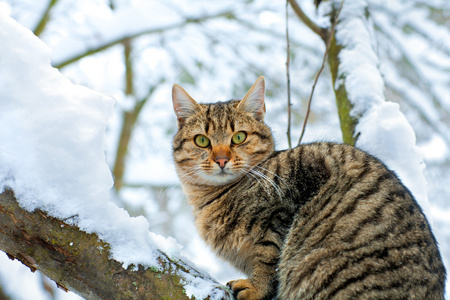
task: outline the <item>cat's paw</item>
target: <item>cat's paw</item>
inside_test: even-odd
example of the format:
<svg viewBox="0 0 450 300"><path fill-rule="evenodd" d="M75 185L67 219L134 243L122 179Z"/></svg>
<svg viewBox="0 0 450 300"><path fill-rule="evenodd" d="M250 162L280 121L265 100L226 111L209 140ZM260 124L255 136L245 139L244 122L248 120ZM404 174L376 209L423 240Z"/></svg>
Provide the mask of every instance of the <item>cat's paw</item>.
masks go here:
<svg viewBox="0 0 450 300"><path fill-rule="evenodd" d="M227 287L228 285L232 290L237 300L260 300L265 298L261 291L256 288L248 279L241 279L237 280L234 280L227 283Z"/></svg>

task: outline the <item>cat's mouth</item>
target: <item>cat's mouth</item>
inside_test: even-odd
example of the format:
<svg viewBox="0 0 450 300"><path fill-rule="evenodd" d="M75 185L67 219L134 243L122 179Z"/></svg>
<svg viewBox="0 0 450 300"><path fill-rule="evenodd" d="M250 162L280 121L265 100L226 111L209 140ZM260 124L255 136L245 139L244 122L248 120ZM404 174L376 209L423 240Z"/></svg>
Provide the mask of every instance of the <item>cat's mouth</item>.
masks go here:
<svg viewBox="0 0 450 300"><path fill-rule="evenodd" d="M228 172L224 169L222 169L216 174L215 174L216 176L223 177L234 175L232 173Z"/></svg>
<svg viewBox="0 0 450 300"><path fill-rule="evenodd" d="M225 169L220 169L222 170L219 170L215 173L210 176L210 180L211 180L217 184L221 184L219 185L230 183L230 182L235 180L236 178L236 174L230 171Z"/></svg>
<svg viewBox="0 0 450 300"><path fill-rule="evenodd" d="M224 168L225 169L221 169L219 172L219 174L229 174L229 172L226 172L228 171Z"/></svg>

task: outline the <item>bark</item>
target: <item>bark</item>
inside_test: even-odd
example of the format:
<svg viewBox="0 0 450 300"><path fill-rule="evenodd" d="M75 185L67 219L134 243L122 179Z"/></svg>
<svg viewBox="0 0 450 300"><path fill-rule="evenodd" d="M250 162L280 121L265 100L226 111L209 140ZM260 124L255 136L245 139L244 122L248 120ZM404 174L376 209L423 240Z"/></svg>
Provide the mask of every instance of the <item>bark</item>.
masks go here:
<svg viewBox="0 0 450 300"><path fill-rule="evenodd" d="M43 211L28 212L20 207L12 191L8 190L0 194L0 250L6 252L9 258L18 260L30 268L32 272L38 270L57 283L59 287L65 290L70 290L87 299L188 299L185 293L182 275L187 273L195 277L205 277L197 271L181 261L170 258L161 251L158 260L159 267L145 268L141 266L130 266L127 270L123 268L121 263L110 258L110 246L98 238L97 234L91 234L81 231L78 227L69 225L65 222L49 216ZM223 299L233 299L232 295L227 288L217 283L216 287L211 293L224 293Z"/></svg>
<svg viewBox="0 0 450 300"><path fill-rule="evenodd" d="M342 46L337 43L335 37L332 38L329 51L328 60L328 65L329 65L332 77L332 83L336 101L340 123L341 130L344 143L354 146L358 137L355 133L355 129L358 119L350 115L351 110L353 107L348 97L347 92L345 85L345 77L339 77L338 71L340 62L339 57L340 50L342 49Z"/></svg>

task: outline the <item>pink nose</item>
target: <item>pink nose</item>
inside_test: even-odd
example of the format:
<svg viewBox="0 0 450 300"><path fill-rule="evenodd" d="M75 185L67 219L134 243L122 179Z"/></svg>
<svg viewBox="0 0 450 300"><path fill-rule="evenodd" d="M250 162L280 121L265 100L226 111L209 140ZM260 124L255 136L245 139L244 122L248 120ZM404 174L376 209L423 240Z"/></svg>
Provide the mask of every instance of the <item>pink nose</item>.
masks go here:
<svg viewBox="0 0 450 300"><path fill-rule="evenodd" d="M218 164L219 164L220 168L222 168L223 169L228 161L228 159L226 158L218 158L214 161Z"/></svg>

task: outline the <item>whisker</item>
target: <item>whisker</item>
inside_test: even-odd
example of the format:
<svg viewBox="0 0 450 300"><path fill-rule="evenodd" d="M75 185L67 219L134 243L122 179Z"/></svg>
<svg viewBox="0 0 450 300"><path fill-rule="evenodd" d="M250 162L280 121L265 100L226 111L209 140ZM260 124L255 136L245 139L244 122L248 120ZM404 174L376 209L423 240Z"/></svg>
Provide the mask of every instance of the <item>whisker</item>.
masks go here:
<svg viewBox="0 0 450 300"><path fill-rule="evenodd" d="M251 169L250 173L251 172L259 176L265 180L272 186L274 187L280 199L283 200L283 194L284 194L280 187L269 177L265 174L261 172L254 169Z"/></svg>
<svg viewBox="0 0 450 300"><path fill-rule="evenodd" d="M246 165L245 166L245 171L250 175L256 179L257 179L260 184L261 182L259 179L268 184L268 186L264 184L264 188L267 193L269 193L268 187L271 186L274 188L280 199L281 200L283 200L283 197L284 193L280 187L268 176L262 172L258 170L257 170L253 167ZM265 170L264 168L261 169Z"/></svg>
<svg viewBox="0 0 450 300"><path fill-rule="evenodd" d="M184 171L184 172L180 177L180 179L182 179L186 181L186 183L190 184L194 184L194 185L198 183L199 179L200 178L196 177L191 176L201 171L201 169L197 167L193 167L193 168ZM195 178L195 182L194 180Z"/></svg>
<svg viewBox="0 0 450 300"><path fill-rule="evenodd" d="M254 167L257 168L258 168L271 174L279 179L285 186L288 190L291 195L292 195L292 193L289 187L289 186L284 179L275 173L265 168L258 165Z"/></svg>
<svg viewBox="0 0 450 300"><path fill-rule="evenodd" d="M241 173L250 178L250 177L256 180L264 189L267 194L269 194L269 190L267 185L266 185L264 180L260 180L260 179L257 175L252 173L250 168L248 169L244 169L240 170Z"/></svg>

